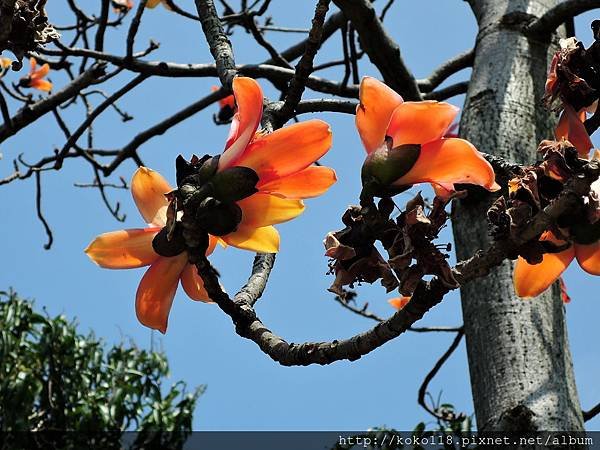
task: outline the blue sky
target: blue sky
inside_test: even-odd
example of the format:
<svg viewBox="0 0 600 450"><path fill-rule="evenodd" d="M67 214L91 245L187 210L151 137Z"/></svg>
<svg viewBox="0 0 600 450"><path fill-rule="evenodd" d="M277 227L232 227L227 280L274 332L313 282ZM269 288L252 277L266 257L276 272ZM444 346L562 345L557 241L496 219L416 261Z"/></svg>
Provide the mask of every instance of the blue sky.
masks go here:
<svg viewBox="0 0 600 450"><path fill-rule="evenodd" d="M61 171L43 173L43 210L55 234L53 249L44 251L45 234L35 215L35 187L32 179L0 187L4 218L0 252L4 257L0 272L0 289L14 287L22 296L33 298L53 315L61 313L78 318L82 331L91 330L110 343L131 339L145 348L153 341L168 354L173 382L182 379L192 386L205 383L209 387L199 402L193 425L197 430L300 430L363 429L382 425L411 430L417 422L430 418L415 402L420 382L450 342L450 335L407 333L354 363L340 362L324 367L283 368L269 359L254 344L236 335L229 319L215 306L191 302L180 289L174 302L166 336L151 332L136 321L134 309L135 290L144 270L114 271L100 269L89 261L82 251L97 234L117 229L144 226L127 191L110 191L111 199L120 201L127 218L125 225L116 222L105 209L96 190L75 188L72 183L92 181L92 170L83 163L70 160ZM289 341L326 340L348 337L373 325L368 321L342 309L326 290L333 278L328 276L322 241L327 232L341 227L339 218L348 205L356 202L360 190L359 171L364 155L351 115L321 114L333 126L334 147L321 161L337 170L339 181L324 197L307 201L307 211L298 219L278 227L282 236L281 251L268 288L256 307L265 324ZM473 46L477 26L465 1L422 0L418 2L397 1L387 17L387 28L400 44L406 61L417 77L424 77L442 61ZM136 118L124 124L110 111L98 120L95 131L98 148L120 148L137 133L208 93L216 79L178 79L151 78L118 104ZM566 307L579 394L586 409L600 401L598 349L589 344L600 337L596 323L600 308L592 293L599 281L585 274L574 263L565 276L573 302ZM139 150L143 161L173 182L175 156L221 152L228 129L214 125L211 118L217 106L199 113L162 136L149 141ZM146 11L137 41L141 50L151 37L162 44L150 59L199 63L212 61L198 24L180 18L161 7ZM13 159L22 152L26 160L34 162L65 142L50 116L0 145L0 177L11 173ZM473 411L464 343L429 387L434 396L442 390L444 400L469 413ZM218 249L210 259L223 275L222 282L230 293L236 292L248 276L253 255L236 249ZM273 1L271 12L279 26L308 28L314 2ZM458 293L452 293L418 325L458 325L462 322ZM269 57L241 30L233 38L237 63L254 63ZM384 290L377 285L360 287L360 298L380 315L391 315ZM124 54L126 27L109 33L106 52ZM340 38L338 34L327 43L317 59L318 63L340 58ZM49 15L57 24L69 21L63 1L49 4ZM271 33L267 36L278 49L284 49L300 36ZM589 24L595 15L587 14L577 21L582 40L590 42ZM72 129L79 125L84 113L75 107L64 114ZM135 167L128 161L114 174L130 179ZM360 63L361 75L379 75L366 60ZM109 84L112 90L132 77L126 73ZM270 85L261 81L267 96L276 97ZM192 0L179 1L179 5L193 11ZM590 429L600 428L599 418L587 423ZM307 91L304 98L318 98L323 95ZM448 81L466 80L466 71ZM440 239L441 243L451 241L449 230ZM66 81L55 74L53 81L59 86ZM462 96L451 101L462 107ZM336 76L335 70L319 74Z"/></svg>

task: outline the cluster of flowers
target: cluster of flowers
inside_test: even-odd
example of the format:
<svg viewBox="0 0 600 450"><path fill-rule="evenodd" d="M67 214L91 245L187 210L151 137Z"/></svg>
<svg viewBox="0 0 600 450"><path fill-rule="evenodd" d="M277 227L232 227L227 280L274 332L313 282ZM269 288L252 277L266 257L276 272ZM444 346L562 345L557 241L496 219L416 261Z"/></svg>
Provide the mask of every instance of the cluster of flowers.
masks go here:
<svg viewBox="0 0 600 450"><path fill-rule="evenodd" d="M263 93L258 83L250 78L236 77L233 84L233 97L220 102L222 108L235 108L230 131L224 151L217 160L193 158L188 165L196 167L196 173L209 173L206 184L214 185L212 196L220 198L222 207L219 211L238 211L232 227L212 233L205 250L208 256L218 244L259 252L278 252L279 236L273 225L295 218L305 210L302 200L323 194L336 180L335 170L313 164L331 148L332 135L329 125L321 120L311 120L287 126L270 133L258 130L262 115ZM492 168L471 143L461 139L445 136L459 110L450 104L437 102L404 102L400 96L381 82L368 77L362 80L356 124L368 155L363 170L363 184L377 189L399 191L421 182L432 183L440 193L446 194L454 189L454 183L473 183L493 191L497 189ZM195 300L210 302L201 279L189 261L188 251L181 247L177 254L167 256L158 249L156 238L168 224L175 199L181 204L190 201L184 194L186 181L178 178L178 190L173 190L161 175L143 166L134 174L131 184L132 195L144 220L151 225L147 228L117 231L99 236L85 249L88 256L102 267L117 269L150 266L143 277L136 294L136 312L141 324L165 332L172 303L179 281L189 297ZM250 169L256 176L242 195L226 196L217 194L219 181L240 168Z"/></svg>

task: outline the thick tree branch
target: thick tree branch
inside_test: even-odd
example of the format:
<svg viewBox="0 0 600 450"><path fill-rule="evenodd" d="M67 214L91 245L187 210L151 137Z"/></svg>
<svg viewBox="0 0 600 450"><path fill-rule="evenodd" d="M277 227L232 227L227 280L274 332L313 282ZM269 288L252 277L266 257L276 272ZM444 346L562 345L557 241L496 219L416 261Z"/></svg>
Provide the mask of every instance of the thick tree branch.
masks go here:
<svg viewBox="0 0 600 450"><path fill-rule="evenodd" d="M598 404L588 411L583 411L583 415L584 421L588 421L590 420L599 414L600 414L600 403L598 403Z"/></svg>
<svg viewBox="0 0 600 450"><path fill-rule="evenodd" d="M71 48L62 46L62 51L43 50L46 55L62 56L64 52L76 56L93 58L97 60L109 62L114 65L134 72L143 73L147 75L166 77L211 77L218 76L216 64L182 64L159 61L146 61L138 59L129 60L123 57L81 48ZM290 81L294 75L293 70L277 66L259 64L257 65L239 65L235 68L240 74L258 79L264 78L276 84ZM307 81L306 86L314 91L346 97L358 98L358 91L359 87L355 85L349 86L316 76L310 76Z"/></svg>
<svg viewBox="0 0 600 450"><path fill-rule="evenodd" d="M432 100L441 101L446 100L457 95L465 94L467 92L469 85L469 81L462 81L464 82L459 82L438 90L426 93L423 98L427 100Z"/></svg>
<svg viewBox="0 0 600 450"><path fill-rule="evenodd" d="M365 355L408 330L412 324L421 319L427 311L440 302L451 289L438 278L420 283L414 292L410 302L391 317L365 332L345 340L326 342L289 343L269 330L260 320L252 306L243 299L237 298L232 299L221 289L216 272L204 256L190 255L190 262L195 264L209 295L225 313L230 316L239 335L255 342L268 356L285 366L318 364L323 365L342 360L355 360ZM578 208L581 196L588 193L592 182L598 179L600 166L594 162L587 165L586 173L571 180L566 186L564 191L553 203L537 214L519 236L513 240L494 244L486 251L481 251L468 260L458 263L454 270L456 279L463 285L473 280L487 275L492 268L498 266L510 255L514 255L517 248L525 243L537 238L560 216Z"/></svg>
<svg viewBox="0 0 600 450"><path fill-rule="evenodd" d="M387 84L399 93L407 100L421 100L421 93L414 77L405 64L402 58L399 46L389 35L380 21L372 4L367 0L334 0L334 2L352 23L359 35L362 47L369 57L372 63L378 68Z"/></svg>
<svg viewBox="0 0 600 450"><path fill-rule="evenodd" d="M600 0L567 0L559 3L527 27L527 32L533 35L548 35L552 33L562 24L576 16L587 11L600 7Z"/></svg>
<svg viewBox="0 0 600 450"><path fill-rule="evenodd" d="M316 6L311 29L307 41L304 53L295 68L295 72L294 76L290 82L283 105L279 113L280 122L285 123L292 115L301 98L306 86L307 81L313 70L313 62L321 43L322 33L322 29L327 12L329 8L330 0L319 0Z"/></svg>
<svg viewBox="0 0 600 450"><path fill-rule="evenodd" d="M422 92L431 92L441 84L448 78L459 71L469 67L472 67L474 59L474 49L471 49L448 60L432 72L428 78L422 79L417 81L419 87Z"/></svg>
<svg viewBox="0 0 600 450"><path fill-rule="evenodd" d="M206 37L212 55L216 63L217 72L222 84L226 89L231 90L232 82L237 73L232 47L228 37L224 31L222 24L213 1L211 0L195 0L196 5L202 28Z"/></svg>

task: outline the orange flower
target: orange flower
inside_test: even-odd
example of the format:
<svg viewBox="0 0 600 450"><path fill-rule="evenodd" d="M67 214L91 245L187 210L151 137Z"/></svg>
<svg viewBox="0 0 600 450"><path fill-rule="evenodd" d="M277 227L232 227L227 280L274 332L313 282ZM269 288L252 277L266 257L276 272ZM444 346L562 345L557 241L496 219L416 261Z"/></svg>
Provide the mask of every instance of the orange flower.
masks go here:
<svg viewBox="0 0 600 450"><path fill-rule="evenodd" d="M52 84L50 81L43 79L49 72L50 68L48 64L44 64L37 70L37 60L31 56L30 61L30 70L29 74L21 79L19 83L20 86L30 88L34 88L46 92L50 91L52 88Z"/></svg>
<svg viewBox="0 0 600 450"><path fill-rule="evenodd" d="M207 254L212 252L218 240L223 244L257 252L270 253L279 251L279 234L272 225L295 218L304 211L303 199L321 195L337 180L333 169L311 165L329 150L331 143L331 132L327 123L317 120L297 123L268 134L256 133L262 115L263 93L257 82L251 78L237 77L232 84L237 105L225 151L219 158L218 173L233 167L251 168L258 176L255 193L235 202L241 211L241 218L234 231L218 237L210 236ZM158 173L146 168L140 168L133 177L131 187L136 205L150 227L145 229L119 231L102 235L95 239L86 250L89 257L103 268L131 268L150 265L140 284L136 297L136 312L141 323L164 333L167 327L168 316L179 280L187 294L194 300L209 301L201 279L192 265L188 264L187 252L183 249L175 256L160 256L153 250L153 239L166 224L168 201L164 194L172 192L172 188Z"/></svg>
<svg viewBox="0 0 600 450"><path fill-rule="evenodd" d="M453 190L456 183L466 183L479 185L491 191L498 190L493 169L472 144L465 140L452 137L445 137L459 110L448 103L432 101L406 102L393 90L381 82L371 77L366 77L361 80L360 91L360 103L356 115L356 125L368 155L363 168L363 184L373 182L384 188L389 187L398 191L408 188L413 184L427 182L439 187L444 191Z"/></svg>
<svg viewBox="0 0 600 450"><path fill-rule="evenodd" d="M568 104L564 104L564 109L560 117L559 122L555 130L555 136L557 140L567 139L577 150L580 158L588 159L590 150L593 146L584 124L586 117L586 109L576 112L573 107Z"/></svg>
<svg viewBox="0 0 600 450"><path fill-rule="evenodd" d="M388 300L388 303L393 307L399 310L403 309L410 301L412 297L405 296L401 296L403 297L398 297Z"/></svg>
<svg viewBox="0 0 600 450"><path fill-rule="evenodd" d="M525 259L519 257L516 264L513 277L515 291L519 297L524 297L526 298L538 296L557 280L570 264L576 258L581 268L585 271L593 275L600 275L600 241L588 245L578 244L574 244L565 250L558 253L547 253L543 255L543 259L541 263L533 265L529 264Z"/></svg>

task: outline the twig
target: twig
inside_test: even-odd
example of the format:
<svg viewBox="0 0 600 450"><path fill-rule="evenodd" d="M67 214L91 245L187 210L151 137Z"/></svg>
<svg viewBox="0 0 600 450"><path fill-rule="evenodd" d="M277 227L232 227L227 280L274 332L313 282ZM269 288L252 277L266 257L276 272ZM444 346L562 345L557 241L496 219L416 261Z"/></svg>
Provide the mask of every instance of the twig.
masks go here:
<svg viewBox="0 0 600 450"><path fill-rule="evenodd" d="M373 6L369 0L333 0L336 4L353 24L360 37L362 47L369 57L372 63L378 68L387 84L403 96L407 100L421 100L421 95L416 80L403 61L399 46L389 35L377 15Z"/></svg>
<svg viewBox="0 0 600 450"><path fill-rule="evenodd" d="M134 156L139 146L153 137L161 135L175 125L185 120L191 116L221 99L227 97L227 92L223 89L214 92L163 120L155 125L141 132L137 135L126 145L122 149L110 164L103 169L103 175L108 176L125 160Z"/></svg>
<svg viewBox="0 0 600 450"><path fill-rule="evenodd" d="M425 398L429 384L441 369L445 363L458 347L464 335L464 331L461 327L457 332L455 337L449 347L439 359L429 373L425 377L418 391L418 404L424 408L429 413L433 416L439 419L447 419L447 417L430 408L426 403Z"/></svg>
<svg viewBox="0 0 600 450"><path fill-rule="evenodd" d="M35 173L36 195L36 209L37 215L44 228L48 239L46 244L44 244L44 249L48 251L51 247L53 242L53 235L51 230L46 220L43 215L41 207L42 194L41 191L41 171L36 169Z"/></svg>
<svg viewBox="0 0 600 450"><path fill-rule="evenodd" d="M31 105L26 106L16 113L12 118L12 126L8 128L7 124L0 126L0 142L5 140L55 108L67 100L79 94L81 90L95 83L97 79L105 74L105 63L95 64L77 78L62 89L51 95Z"/></svg>
<svg viewBox="0 0 600 450"><path fill-rule="evenodd" d="M99 106L95 108L69 138L59 153L55 165L55 169L60 170L64 156L77 141L80 137L98 116L120 98L124 95L129 92L148 78L145 74L140 74L124 86L102 102Z"/></svg>

